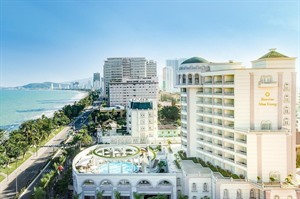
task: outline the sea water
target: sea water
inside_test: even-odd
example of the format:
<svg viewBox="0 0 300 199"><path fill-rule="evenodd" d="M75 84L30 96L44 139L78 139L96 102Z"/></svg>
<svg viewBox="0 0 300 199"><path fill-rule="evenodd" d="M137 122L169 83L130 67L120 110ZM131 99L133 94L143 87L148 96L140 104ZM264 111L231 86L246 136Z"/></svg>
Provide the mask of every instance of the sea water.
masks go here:
<svg viewBox="0 0 300 199"><path fill-rule="evenodd" d="M78 101L82 98L88 94L84 92L65 90L0 90L0 129L10 130L15 129L24 121L32 119L36 119L44 114L46 117L51 117L55 111L61 108L67 104L72 104L76 101Z"/></svg>

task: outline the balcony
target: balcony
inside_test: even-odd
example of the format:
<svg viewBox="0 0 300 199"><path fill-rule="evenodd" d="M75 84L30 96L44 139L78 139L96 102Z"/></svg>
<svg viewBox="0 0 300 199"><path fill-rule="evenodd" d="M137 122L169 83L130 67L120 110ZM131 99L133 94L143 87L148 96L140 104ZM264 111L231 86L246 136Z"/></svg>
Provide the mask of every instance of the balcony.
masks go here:
<svg viewBox="0 0 300 199"><path fill-rule="evenodd" d="M211 85L212 83L212 81L208 81L204 82L204 85Z"/></svg>
<svg viewBox="0 0 300 199"><path fill-rule="evenodd" d="M246 139L237 138L236 141L242 143L246 144Z"/></svg>
<svg viewBox="0 0 300 199"><path fill-rule="evenodd" d="M234 81L225 81L224 84L234 84Z"/></svg>
<svg viewBox="0 0 300 199"><path fill-rule="evenodd" d="M224 106L230 107L234 107L234 104L232 103L225 103Z"/></svg>
<svg viewBox="0 0 300 199"><path fill-rule="evenodd" d="M228 146L224 148L230 151L234 151L234 148L230 146L228 147Z"/></svg>
<svg viewBox="0 0 300 199"><path fill-rule="evenodd" d="M224 117L233 118L234 118L234 115L232 114L224 114Z"/></svg>
<svg viewBox="0 0 300 199"><path fill-rule="evenodd" d="M234 92L224 92L224 95L230 96L234 96Z"/></svg>
<svg viewBox="0 0 300 199"><path fill-rule="evenodd" d="M224 126L225 128L234 129L234 124L226 124L228 125L225 124Z"/></svg>
<svg viewBox="0 0 300 199"><path fill-rule="evenodd" d="M230 162L233 162L234 164L234 158L230 157L224 157L224 159Z"/></svg>
<svg viewBox="0 0 300 199"><path fill-rule="evenodd" d="M222 103L220 102L214 102L213 105L220 106L222 106Z"/></svg>
<svg viewBox="0 0 300 199"><path fill-rule="evenodd" d="M236 150L236 152L243 155L247 155L247 152L243 150Z"/></svg>
<svg viewBox="0 0 300 199"><path fill-rule="evenodd" d="M234 140L234 137L232 136L225 136L225 138L230 140Z"/></svg>
<svg viewBox="0 0 300 199"><path fill-rule="evenodd" d="M235 162L239 165L246 167L247 167L247 163L239 161Z"/></svg>
<svg viewBox="0 0 300 199"><path fill-rule="evenodd" d="M214 81L214 84L217 85L223 84L222 83L222 81Z"/></svg>

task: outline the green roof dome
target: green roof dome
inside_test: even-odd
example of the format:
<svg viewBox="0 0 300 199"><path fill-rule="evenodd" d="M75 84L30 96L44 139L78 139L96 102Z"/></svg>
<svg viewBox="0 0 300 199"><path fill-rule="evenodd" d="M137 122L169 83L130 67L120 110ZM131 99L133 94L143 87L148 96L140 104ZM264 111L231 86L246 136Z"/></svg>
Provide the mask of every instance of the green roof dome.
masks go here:
<svg viewBox="0 0 300 199"><path fill-rule="evenodd" d="M288 58L288 56L282 54L277 52L275 48L269 50L271 51L258 59L274 58Z"/></svg>
<svg viewBox="0 0 300 199"><path fill-rule="evenodd" d="M198 57L194 57L190 58L186 60L183 62L182 63L182 64L186 64L199 63L208 63L208 61L202 58Z"/></svg>

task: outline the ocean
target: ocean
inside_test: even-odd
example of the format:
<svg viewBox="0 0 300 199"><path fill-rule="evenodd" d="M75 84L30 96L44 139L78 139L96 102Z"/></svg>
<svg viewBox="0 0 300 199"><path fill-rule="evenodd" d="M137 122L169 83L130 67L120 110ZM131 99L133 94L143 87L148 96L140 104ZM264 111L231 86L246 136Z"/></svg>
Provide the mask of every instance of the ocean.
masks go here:
<svg viewBox="0 0 300 199"><path fill-rule="evenodd" d="M11 130L15 129L22 123L27 120L36 119L43 115L43 114L48 117L51 117L55 111L59 109L68 104L72 104L76 101L78 101L88 94L85 92L74 91L66 90L0 90L0 129Z"/></svg>

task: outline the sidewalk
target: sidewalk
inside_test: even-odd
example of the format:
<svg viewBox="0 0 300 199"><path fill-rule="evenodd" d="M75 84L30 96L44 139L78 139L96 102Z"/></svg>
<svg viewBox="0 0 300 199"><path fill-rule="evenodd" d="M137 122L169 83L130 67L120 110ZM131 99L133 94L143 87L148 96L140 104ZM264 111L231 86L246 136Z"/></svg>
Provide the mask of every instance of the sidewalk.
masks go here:
<svg viewBox="0 0 300 199"><path fill-rule="evenodd" d="M27 169L31 166L32 166L35 161L43 156L47 149L46 147L41 147L38 151L37 157L35 152L29 159L28 159L15 170L10 174L1 182L0 183L0 192L2 195L3 191L3 190L7 189L9 184L13 181L15 180L16 176L17 176L23 171ZM56 145L60 143L61 141L66 135L70 127L66 127L61 131L54 137L45 144L46 145Z"/></svg>

